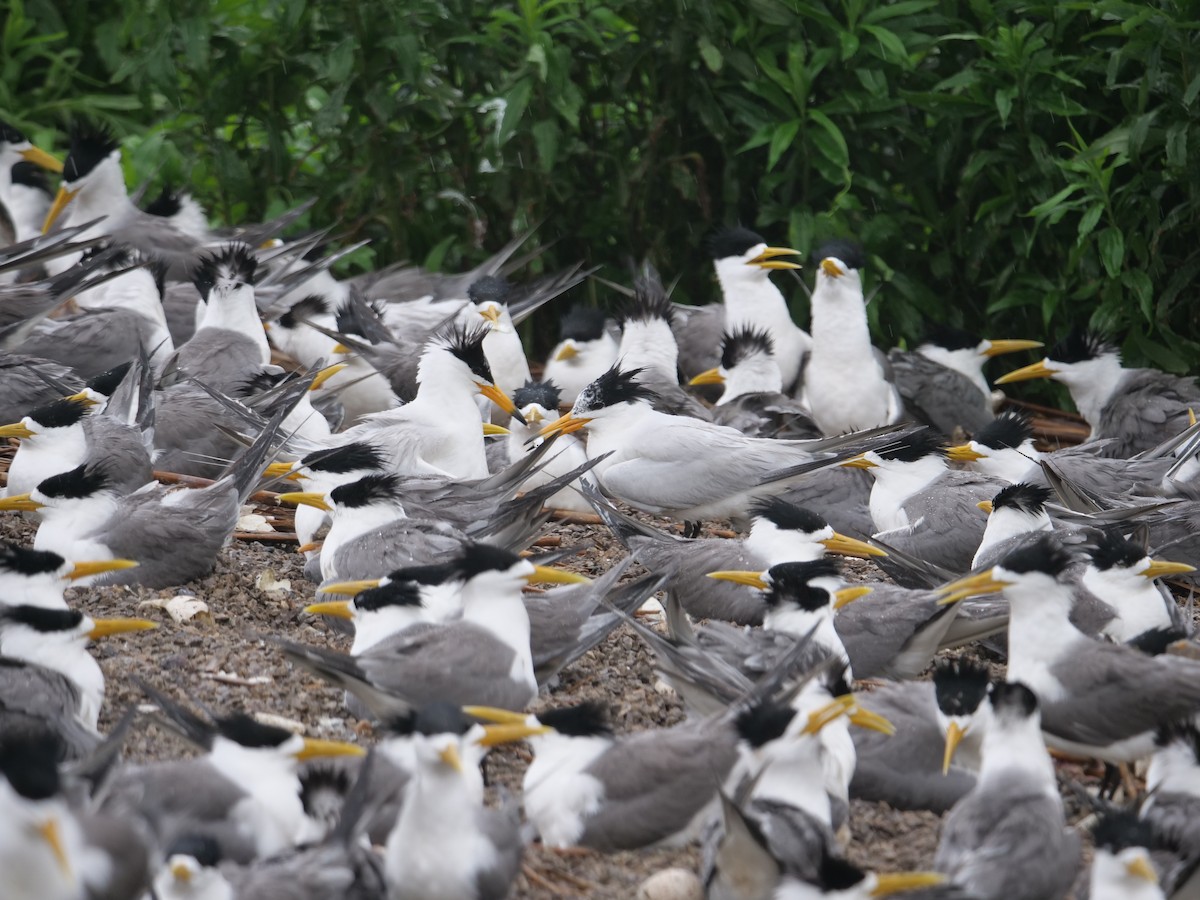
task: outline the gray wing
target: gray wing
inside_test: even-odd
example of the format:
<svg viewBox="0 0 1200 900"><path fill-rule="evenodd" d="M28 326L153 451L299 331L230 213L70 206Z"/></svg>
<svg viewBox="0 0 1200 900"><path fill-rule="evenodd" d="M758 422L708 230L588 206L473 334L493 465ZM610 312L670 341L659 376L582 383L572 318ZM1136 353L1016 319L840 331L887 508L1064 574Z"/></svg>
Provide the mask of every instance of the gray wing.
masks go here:
<svg viewBox="0 0 1200 900"><path fill-rule="evenodd" d="M98 850L104 853L111 868L102 884L88 882L88 900L124 900L141 896L148 889L151 876L149 848L144 836L129 822L106 816L84 814L77 817L90 851Z"/></svg>
<svg viewBox="0 0 1200 900"><path fill-rule="evenodd" d="M1188 409L1200 409L1200 391L1193 378L1183 378L1153 369L1134 369L1126 376L1093 430L1092 440L1113 439L1119 442L1114 454L1125 458L1152 448L1184 431L1189 425Z"/></svg>
<svg viewBox="0 0 1200 900"><path fill-rule="evenodd" d="M245 868L223 866L222 871L233 887L236 900L344 900L356 881L354 865L344 848L331 845L323 845L304 851L287 853L277 858L255 863Z"/></svg>
<svg viewBox="0 0 1200 900"><path fill-rule="evenodd" d="M1193 857L1200 853L1200 798L1184 793L1155 793L1153 797L1153 802L1141 817L1152 826L1156 835L1162 838L1165 844L1179 849L1186 856Z"/></svg>
<svg viewBox="0 0 1200 900"><path fill-rule="evenodd" d="M69 367L81 378L91 378L138 357L139 346L151 340L151 324L142 315L123 309L101 309L82 312L69 318L47 321L26 338L21 347L23 353L52 360Z"/></svg>
<svg viewBox="0 0 1200 900"><path fill-rule="evenodd" d="M150 215L136 209L130 216L111 232L113 243L133 246L154 258L160 259L168 265L167 278L173 281L189 281L204 246L193 237L175 229L161 217Z"/></svg>
<svg viewBox="0 0 1200 900"><path fill-rule="evenodd" d="M913 419L931 426L947 435L953 435L959 427L967 434L975 434L994 419L990 398L981 393L976 385L963 374L929 359L918 352L893 349L887 354L893 373L892 380L900 395L906 410Z"/></svg>
<svg viewBox="0 0 1200 900"><path fill-rule="evenodd" d="M587 820L579 843L597 850L610 851L645 847L670 837L686 827L693 817L713 799L736 759L734 735L723 731L717 734L688 725L671 729L639 733L616 743L585 769L586 773L598 779L606 788L601 808Z"/></svg>
<svg viewBox="0 0 1200 900"><path fill-rule="evenodd" d="M164 471L209 478L218 478L228 462L241 451L242 446L215 426L229 418L224 407L201 389L191 384L178 384L155 393L155 429L156 467Z"/></svg>
<svg viewBox="0 0 1200 900"><path fill-rule="evenodd" d="M880 538L908 554L955 572L969 571L986 527L987 515L976 506L980 501L991 498L1006 485L999 480L969 472L950 471L924 490L909 498L903 505L910 524L907 528L879 533Z"/></svg>
<svg viewBox="0 0 1200 900"><path fill-rule="evenodd" d="M237 390L262 369L261 347L250 337L226 329L206 328L199 331L167 361L164 371L168 373L178 370L202 378L208 385L226 393Z"/></svg>
<svg viewBox="0 0 1200 900"><path fill-rule="evenodd" d="M1019 900L1055 900L1067 896L1079 863L1080 845L1078 835L1065 829L1061 805L1035 788L1031 788L1023 776L1000 776L993 791L972 793L950 811L944 822L933 868L950 876L955 883L979 897Z"/></svg>
<svg viewBox="0 0 1200 900"><path fill-rule="evenodd" d="M710 409L687 392L678 383L653 376L648 379L643 379L643 383L653 392L652 406L661 412L673 415L682 415L707 421L713 421L713 414Z"/></svg>
<svg viewBox="0 0 1200 900"><path fill-rule="evenodd" d="M868 508L874 478L867 472L858 469L835 467L816 473L805 481L791 487L782 495L782 499L820 514L837 532L858 538L867 538L876 531Z"/></svg>
<svg viewBox="0 0 1200 900"><path fill-rule="evenodd" d="M469 540L466 535L441 523L411 519L402 519L358 537L338 549L333 566L340 580L379 578L399 568L436 562L460 551Z"/></svg>
<svg viewBox="0 0 1200 900"><path fill-rule="evenodd" d="M761 625L765 608L761 593L740 585L708 578L706 573L723 570L761 570L764 566L763 561L750 554L742 541L718 539L668 542L633 535L628 542L636 559L653 572L671 572L666 589L677 597L688 614L697 619L718 619L745 625Z"/></svg>
<svg viewBox="0 0 1200 900"><path fill-rule="evenodd" d="M0 656L0 733L9 736L27 732L40 734L50 727L62 740L62 762L86 757L100 743L100 737L85 727L78 717L80 699L78 690L68 678L54 670L19 660Z"/></svg>
<svg viewBox="0 0 1200 900"><path fill-rule="evenodd" d="M60 383L69 391L81 388L82 384L69 367L55 361L14 353L0 352L0 417L6 423L19 421L23 416L36 407L61 398L64 392L60 391L39 374L44 375L53 382Z"/></svg>
<svg viewBox="0 0 1200 900"><path fill-rule="evenodd" d="M103 459L103 468L111 483L120 494L130 493L153 480L153 467L140 430L136 427L127 425L110 416L88 416L83 422L88 448L88 462L93 463Z"/></svg>
<svg viewBox="0 0 1200 900"><path fill-rule="evenodd" d="M673 304L674 315L672 321L672 329L678 345L678 364L681 371L689 378L718 366L720 362L720 348L724 329L725 311L723 304L715 303L699 307Z"/></svg>
<svg viewBox="0 0 1200 900"><path fill-rule="evenodd" d="M165 285L162 300L166 320L174 347L181 347L193 336L196 326L197 307L202 302L198 293L190 282L170 282Z"/></svg>
<svg viewBox="0 0 1200 900"><path fill-rule="evenodd" d="M912 591L879 583L870 595L855 601L838 611L834 620L835 628L845 647L855 677L859 679L880 677L915 678L928 668L957 610L957 605L945 606L938 605L938 596L932 592Z"/></svg>
<svg viewBox="0 0 1200 900"><path fill-rule="evenodd" d="M830 827L803 810L793 806L766 799L752 799L744 812L758 827L765 839L771 855L788 873L818 884L822 859L838 845Z"/></svg>
<svg viewBox="0 0 1200 900"><path fill-rule="evenodd" d="M476 824L482 834L493 845L495 856L492 865L476 873L476 900L502 900L508 896L520 868L524 847L521 837L519 804L511 797L507 797L500 809L482 809L477 813Z"/></svg>

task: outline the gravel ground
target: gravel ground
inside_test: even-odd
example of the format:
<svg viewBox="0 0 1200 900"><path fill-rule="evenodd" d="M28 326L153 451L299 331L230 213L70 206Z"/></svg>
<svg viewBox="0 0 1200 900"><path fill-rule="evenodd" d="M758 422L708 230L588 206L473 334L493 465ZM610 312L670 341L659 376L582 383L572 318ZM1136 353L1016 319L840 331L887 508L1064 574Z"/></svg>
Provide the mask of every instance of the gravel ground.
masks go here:
<svg viewBox="0 0 1200 900"><path fill-rule="evenodd" d="M146 702L132 678L143 678L175 697L189 697L218 711L244 710L293 720L311 736L371 742L371 728L345 713L341 692L286 662L261 636L267 634L346 649L349 640L300 610L314 599L314 585L303 578L302 561L291 545L237 541L223 551L213 574L178 590L156 591L123 587L71 589L67 599L82 610L96 616L142 616L161 622L160 629L103 640L92 648L108 679L107 698L100 728L107 729L129 705ZM682 720L681 703L655 678L652 654L624 627L562 673L559 685L538 700L546 706L599 698L611 706L613 725L619 733L672 725ZM671 866L696 867L699 858L695 847L602 855L585 851L556 852L535 845L527 851L525 868L511 896L522 898L570 897L632 898L647 875ZM884 804L853 801L848 856L860 865L885 872L930 867L937 841L938 817L927 813L896 811ZM556 564L594 576L624 552L603 527L559 523L551 532L565 547L585 543L585 550ZM137 725L126 748L130 760L167 759L193 752L180 738L150 723ZM488 783L517 791L530 754L522 745L492 753L485 764ZM188 593L207 603L208 613L177 624L155 603ZM34 529L10 513L0 518L0 537L31 542ZM852 560L849 568L853 580L881 577L871 564ZM1073 765L1064 774L1089 783L1095 780Z"/></svg>

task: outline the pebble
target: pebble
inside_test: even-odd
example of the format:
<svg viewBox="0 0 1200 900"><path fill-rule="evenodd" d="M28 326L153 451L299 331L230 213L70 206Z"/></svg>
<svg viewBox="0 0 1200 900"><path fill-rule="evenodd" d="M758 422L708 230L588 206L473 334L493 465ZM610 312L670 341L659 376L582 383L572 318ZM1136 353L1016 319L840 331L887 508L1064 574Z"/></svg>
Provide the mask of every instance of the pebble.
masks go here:
<svg viewBox="0 0 1200 900"><path fill-rule="evenodd" d="M638 900L703 900L704 894L702 885L698 877L690 870L676 867L659 871L642 882L637 893Z"/></svg>

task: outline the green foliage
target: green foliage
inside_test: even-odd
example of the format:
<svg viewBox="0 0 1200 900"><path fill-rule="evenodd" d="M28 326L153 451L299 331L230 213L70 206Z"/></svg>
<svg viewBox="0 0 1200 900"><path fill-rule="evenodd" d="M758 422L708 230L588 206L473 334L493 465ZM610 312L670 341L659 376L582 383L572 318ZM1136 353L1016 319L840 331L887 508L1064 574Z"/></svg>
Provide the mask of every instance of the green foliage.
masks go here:
<svg viewBox="0 0 1200 900"><path fill-rule="evenodd" d="M262 217L315 194L314 225L337 221L346 239L373 238L373 264L404 258L454 269L475 262L517 230L542 220L548 267L579 259L620 266L627 257L650 255L691 302L706 302L716 294L701 239L713 226L741 221L807 251L825 236L856 234L868 248L877 295L870 312L881 344L912 338L925 318L950 320L996 337L1050 337L1084 321L1123 336L1127 357L1180 371L1195 368L1200 154L1200 26L1183 0L1032 3L1000 0L526 0L490 5L454 0L249 0L9 0L0 88L0 111L45 137L66 118L87 113L124 133L131 178L186 183L224 221Z"/></svg>

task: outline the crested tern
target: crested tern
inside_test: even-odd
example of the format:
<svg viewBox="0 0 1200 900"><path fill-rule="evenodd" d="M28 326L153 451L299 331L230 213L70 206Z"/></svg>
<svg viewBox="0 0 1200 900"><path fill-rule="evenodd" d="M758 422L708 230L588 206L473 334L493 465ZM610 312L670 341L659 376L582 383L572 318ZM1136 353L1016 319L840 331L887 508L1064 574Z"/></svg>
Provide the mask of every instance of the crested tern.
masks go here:
<svg viewBox="0 0 1200 900"><path fill-rule="evenodd" d="M1157 840L1152 830L1131 811L1115 811L1103 815L1092 828L1092 836L1095 848L1090 874L1089 900L1162 900L1166 897L1153 863L1150 850L1156 846Z"/></svg>
<svg viewBox="0 0 1200 900"><path fill-rule="evenodd" d="M618 343L608 325L608 319L602 310L577 304L560 319L560 340L546 359L543 377L545 381L552 381L560 388L562 401L571 404L585 387L611 367L617 358Z"/></svg>

